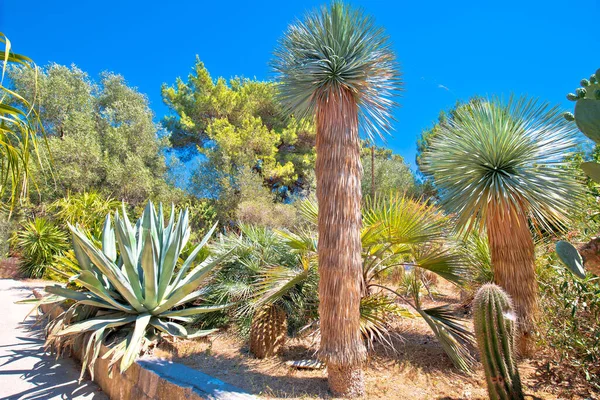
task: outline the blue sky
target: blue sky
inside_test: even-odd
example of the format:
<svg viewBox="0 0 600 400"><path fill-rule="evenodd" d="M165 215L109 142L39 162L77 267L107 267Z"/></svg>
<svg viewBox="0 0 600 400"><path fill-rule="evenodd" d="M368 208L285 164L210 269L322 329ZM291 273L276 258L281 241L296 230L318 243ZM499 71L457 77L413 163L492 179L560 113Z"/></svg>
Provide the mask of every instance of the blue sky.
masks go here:
<svg viewBox="0 0 600 400"><path fill-rule="evenodd" d="M580 79L587 77L600 66L600 40L592 32L590 22L600 11L598 0L546 1L430 1L355 1L351 2L373 16L389 33L399 60L405 83L403 96L398 99L401 106L395 113L395 131L385 144L414 165L415 143L420 132L432 124L441 110L449 108L459 99L465 100L474 95L528 94L571 109L565 95L576 88ZM172 83L178 75L184 77L190 72L197 53L214 77L242 76L268 79L272 77L268 64L273 50L287 25L324 1L101 1L28 1L0 0L0 29L12 40L15 51L28 55L41 65L51 62L75 64L95 78L100 71L108 70L122 74L130 84L147 94L158 121L167 111L161 100L160 87L163 82Z"/></svg>

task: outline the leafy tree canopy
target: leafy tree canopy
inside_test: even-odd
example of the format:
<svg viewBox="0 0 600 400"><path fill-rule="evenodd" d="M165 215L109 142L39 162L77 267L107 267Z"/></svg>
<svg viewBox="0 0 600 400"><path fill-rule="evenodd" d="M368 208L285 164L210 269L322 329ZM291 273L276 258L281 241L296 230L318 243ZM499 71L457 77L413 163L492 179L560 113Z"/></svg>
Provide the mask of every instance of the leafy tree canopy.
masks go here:
<svg viewBox="0 0 600 400"><path fill-rule="evenodd" d="M42 196L48 199L58 198L68 192L80 193L85 191L96 190L105 192L120 200L125 200L135 205L151 197L163 196L172 191L164 180L166 169L165 159L162 152L163 143L157 138L157 127L152 120L153 115L149 107L147 98L135 89L128 86L122 76L109 73L101 74L99 82L94 81L84 72L75 66L69 67L51 63L40 72L37 78L37 94L35 88L36 82L34 73L29 69L15 68L10 71L10 80L18 92L27 95L37 95L40 119L47 133L50 156L44 158L52 161L54 179L47 177L47 182L37 181Z"/></svg>
<svg viewBox="0 0 600 400"><path fill-rule="evenodd" d="M259 173L267 186L274 190L283 191L283 197L303 189L309 184L308 176L314 165L315 154L314 150L315 134L312 126L301 124L293 118L285 118L277 99L277 84L237 77L227 81L220 76L215 82L201 61L197 57L194 69L185 82L179 77L173 86L163 85L162 94L165 103L173 113L161 121L170 134L171 143L174 147L197 146L206 157L206 162L202 168L219 177L233 177L243 168L250 168ZM215 188L205 188L213 194Z"/></svg>

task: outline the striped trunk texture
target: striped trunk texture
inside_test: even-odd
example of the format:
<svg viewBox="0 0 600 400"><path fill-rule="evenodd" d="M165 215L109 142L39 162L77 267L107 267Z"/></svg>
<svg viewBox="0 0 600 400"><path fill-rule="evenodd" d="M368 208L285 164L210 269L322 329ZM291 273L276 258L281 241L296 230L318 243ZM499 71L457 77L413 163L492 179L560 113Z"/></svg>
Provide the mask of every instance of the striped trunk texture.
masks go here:
<svg viewBox="0 0 600 400"><path fill-rule="evenodd" d="M284 310L279 306L270 304L265 306L255 313L251 326L250 335L250 351L256 358L263 358L275 356L285 343L287 332L287 316Z"/></svg>
<svg viewBox="0 0 600 400"><path fill-rule="evenodd" d="M315 169L317 181L317 197L319 208L318 220L319 296L319 305L321 340L319 356L328 366L329 389L336 395L347 397L363 396L364 392L364 382L362 366L366 358L366 349L360 333L360 304L363 282L361 251L361 185L362 169L360 159L360 145L358 131L358 106L352 93L346 89L332 89L318 100L316 114L316 146L317 156Z"/></svg>
<svg viewBox="0 0 600 400"><path fill-rule="evenodd" d="M500 207L490 207L492 211L487 221L487 230L495 283L504 289L511 298L518 318L518 328L519 332L518 347L520 355L525 356L531 355L533 344L533 334L538 308L537 304L538 292L535 270L535 247L526 216L513 210L502 211Z"/></svg>

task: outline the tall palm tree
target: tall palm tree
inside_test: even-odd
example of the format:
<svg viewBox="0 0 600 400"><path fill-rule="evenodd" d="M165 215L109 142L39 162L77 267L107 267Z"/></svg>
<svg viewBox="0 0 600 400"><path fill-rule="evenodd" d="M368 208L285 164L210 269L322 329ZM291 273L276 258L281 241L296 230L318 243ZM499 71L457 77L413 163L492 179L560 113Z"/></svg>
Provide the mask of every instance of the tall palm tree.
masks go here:
<svg viewBox="0 0 600 400"><path fill-rule="evenodd" d="M534 244L531 228L540 232L551 231L564 225L571 202L578 195L580 186L561 167L566 157L574 150L576 130L574 125L564 120L559 109L531 99L511 97L507 103L495 98L469 104L456 110L456 115L441 127L440 133L433 138L424 156L424 169L434 177L447 210L457 215L458 225L466 230L485 228L487 232L495 282L504 288L513 298L520 323L521 338L519 346L523 355L530 351L530 339L537 309L537 284L534 265Z"/></svg>
<svg viewBox="0 0 600 400"><path fill-rule="evenodd" d="M364 394L364 381L362 367L366 352L360 333L359 309L362 281L360 228L361 224L361 182L362 168L360 160L359 125L369 137L389 131L390 110L394 103L391 98L400 87L400 80L395 63L395 58L384 31L375 25L373 20L361 12L337 1L328 6L312 12L289 27L275 52L274 68L281 82L281 101L288 110L300 117L314 117L316 124L316 159L317 196L319 207L319 283L321 336L320 357L327 362L330 389L335 393L346 396L355 396Z"/></svg>

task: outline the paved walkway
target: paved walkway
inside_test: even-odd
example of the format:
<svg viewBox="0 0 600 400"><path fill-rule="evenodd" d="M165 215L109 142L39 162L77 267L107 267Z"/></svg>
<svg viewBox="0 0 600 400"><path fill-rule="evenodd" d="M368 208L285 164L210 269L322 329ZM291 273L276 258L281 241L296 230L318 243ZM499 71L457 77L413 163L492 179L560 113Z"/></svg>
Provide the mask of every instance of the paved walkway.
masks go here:
<svg viewBox="0 0 600 400"><path fill-rule="evenodd" d="M14 303L31 295L31 288L43 286L38 284L6 279L0 279L0 400L35 399L85 399L104 400L109 398L94 383L87 380L78 385L80 367L72 359L64 358L57 360L52 356L44 353L42 349L44 341L43 334L38 327L33 327L35 320L35 314L23 322L24 318L31 309L31 305L19 305Z"/></svg>

